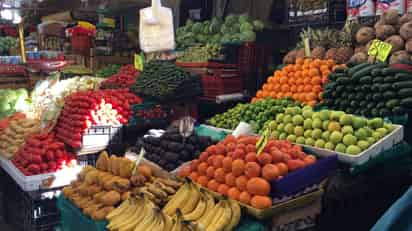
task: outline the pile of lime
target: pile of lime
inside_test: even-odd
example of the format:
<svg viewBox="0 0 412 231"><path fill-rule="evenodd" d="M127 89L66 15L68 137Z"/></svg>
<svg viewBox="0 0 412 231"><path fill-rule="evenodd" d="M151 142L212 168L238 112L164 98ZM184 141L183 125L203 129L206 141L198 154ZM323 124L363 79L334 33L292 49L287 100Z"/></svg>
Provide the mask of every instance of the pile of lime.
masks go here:
<svg viewBox="0 0 412 231"><path fill-rule="evenodd" d="M266 122L272 119L279 113L283 113L285 108L291 106L296 106L300 105L300 104L290 99L274 99L269 98L261 100L254 103L249 103L245 104L241 103L230 109L226 112L221 114L216 115L207 121L211 125L220 128L231 129L231 130L235 129L237 125L241 122L245 122L251 124L255 132L259 132L263 127Z"/></svg>
<svg viewBox="0 0 412 231"><path fill-rule="evenodd" d="M287 140L294 143L303 144L347 154L356 155L367 149L372 145L393 131L394 127L390 124L384 122L382 118L367 119L363 117L355 116L341 111L323 110L316 112L310 107L290 107L286 108L284 113L280 113L276 115L276 119L266 123L264 129L270 129L272 137L276 139Z"/></svg>

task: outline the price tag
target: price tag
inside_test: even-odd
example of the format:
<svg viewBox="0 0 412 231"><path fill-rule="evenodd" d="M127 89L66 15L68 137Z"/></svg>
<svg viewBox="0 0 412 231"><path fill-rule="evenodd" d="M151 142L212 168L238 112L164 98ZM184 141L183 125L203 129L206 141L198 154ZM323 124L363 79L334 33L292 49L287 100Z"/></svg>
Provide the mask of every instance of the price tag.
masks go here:
<svg viewBox="0 0 412 231"><path fill-rule="evenodd" d="M256 145L257 155L260 155L264 148L267 144L267 143L270 138L271 131L270 129L266 129L263 133L260 138L257 142Z"/></svg>
<svg viewBox="0 0 412 231"><path fill-rule="evenodd" d="M311 57L311 53L310 44L309 38L304 38L303 40L304 46L305 56L307 57Z"/></svg>
<svg viewBox="0 0 412 231"><path fill-rule="evenodd" d="M115 19L111 18L105 18L107 17L103 18L103 23L112 28L115 28L116 24L116 23Z"/></svg>
<svg viewBox="0 0 412 231"><path fill-rule="evenodd" d="M135 70L143 71L144 56L142 52L141 54L134 54L134 67L137 69Z"/></svg>
<svg viewBox="0 0 412 231"><path fill-rule="evenodd" d="M388 43L375 39L370 46L368 50L368 55L371 56L375 56L379 61L384 62L385 62L392 48L392 45Z"/></svg>

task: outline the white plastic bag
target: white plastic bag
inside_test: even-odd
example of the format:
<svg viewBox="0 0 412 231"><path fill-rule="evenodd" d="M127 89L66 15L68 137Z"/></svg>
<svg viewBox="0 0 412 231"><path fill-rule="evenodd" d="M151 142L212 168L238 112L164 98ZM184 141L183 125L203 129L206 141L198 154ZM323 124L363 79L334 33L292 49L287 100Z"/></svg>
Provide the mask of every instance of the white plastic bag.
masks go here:
<svg viewBox="0 0 412 231"><path fill-rule="evenodd" d="M140 27L139 34L140 46L143 51L147 53L151 52L171 50L175 49L175 43L173 21L173 17L172 10L161 6L161 0L152 0L152 6L144 9L140 10Z"/></svg>

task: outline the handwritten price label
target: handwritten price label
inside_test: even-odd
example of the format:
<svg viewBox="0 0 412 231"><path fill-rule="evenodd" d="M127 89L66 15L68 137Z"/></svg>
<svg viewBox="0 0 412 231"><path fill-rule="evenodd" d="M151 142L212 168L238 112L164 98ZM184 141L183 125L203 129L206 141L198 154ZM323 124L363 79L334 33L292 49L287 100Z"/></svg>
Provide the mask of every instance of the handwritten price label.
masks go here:
<svg viewBox="0 0 412 231"><path fill-rule="evenodd" d="M260 155L267 144L271 134L271 130L270 128L265 130L264 131L261 136L259 140L257 141L256 146L257 151L256 152L258 156Z"/></svg>
<svg viewBox="0 0 412 231"><path fill-rule="evenodd" d="M392 45L388 43L375 39L370 46L368 50L368 55L376 57L379 61L385 62L392 48Z"/></svg>

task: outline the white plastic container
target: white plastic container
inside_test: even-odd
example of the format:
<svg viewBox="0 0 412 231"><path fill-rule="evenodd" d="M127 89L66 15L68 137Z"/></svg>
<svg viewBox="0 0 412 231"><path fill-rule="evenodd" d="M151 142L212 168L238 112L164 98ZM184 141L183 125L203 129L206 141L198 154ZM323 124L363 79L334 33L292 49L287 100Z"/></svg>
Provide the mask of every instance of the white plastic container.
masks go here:
<svg viewBox="0 0 412 231"><path fill-rule="evenodd" d="M147 53L161 51L174 50L175 46L174 30L173 21L173 17L172 10L168 8L162 7L160 0L152 0L152 6L140 10L139 36L140 46L143 51Z"/></svg>
<svg viewBox="0 0 412 231"><path fill-rule="evenodd" d="M389 1L389 2L386 0L377 0L376 5L376 15L382 15L383 13L384 12L390 9L395 9L397 10L399 14L404 14L406 10L406 4L405 0L399 0Z"/></svg>
<svg viewBox="0 0 412 231"><path fill-rule="evenodd" d="M78 173L79 173L83 167L79 166L72 168L66 168L57 172L53 173L42 174L30 176L26 176L17 168L14 165L11 161L0 157L0 165L13 179L21 188L24 191L35 191L43 189L47 189L60 188L68 185L71 181L76 179Z"/></svg>
<svg viewBox="0 0 412 231"><path fill-rule="evenodd" d="M399 125L394 125L395 129L389 134L371 146L366 150L357 155L353 155L337 152L306 145L301 145L303 146L315 154L323 157L328 156L334 155L338 155L339 161L353 165L360 165L366 162L370 159L375 157L381 154L385 151L391 148L402 141L404 136L404 130L403 126Z"/></svg>

